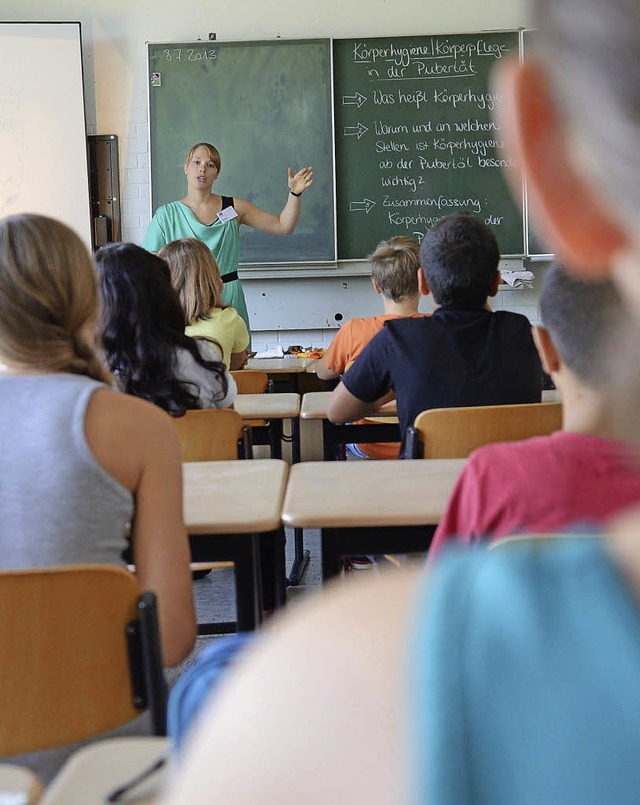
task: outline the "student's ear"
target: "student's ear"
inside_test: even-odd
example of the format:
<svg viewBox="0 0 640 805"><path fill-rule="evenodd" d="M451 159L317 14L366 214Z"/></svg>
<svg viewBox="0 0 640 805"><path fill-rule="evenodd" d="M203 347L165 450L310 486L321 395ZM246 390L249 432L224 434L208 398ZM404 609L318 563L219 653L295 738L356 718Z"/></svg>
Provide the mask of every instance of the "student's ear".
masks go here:
<svg viewBox="0 0 640 805"><path fill-rule="evenodd" d="M554 343L547 329L541 326L535 325L532 328L532 334L544 371L550 375L558 372L561 365L561 360Z"/></svg>
<svg viewBox="0 0 640 805"><path fill-rule="evenodd" d="M430 289L424 272L420 266L417 273L418 281L418 286L420 294L427 297L430 293Z"/></svg>
<svg viewBox="0 0 640 805"><path fill-rule="evenodd" d="M528 197L537 224L553 249L564 263L588 279L608 276L612 256L625 247L627 239L621 227L616 223L587 180L579 172L570 156L566 139L553 101L540 68L533 60L520 65L515 57L507 57L494 73L495 88L503 99L500 109L500 123L511 152L520 168L526 174ZM520 177L516 174L510 177L516 192L520 193Z"/></svg>
<svg viewBox="0 0 640 805"><path fill-rule="evenodd" d="M495 297L499 290L499 286L501 282L501 275L499 270L498 270L493 284L489 292L488 297Z"/></svg>
<svg viewBox="0 0 640 805"><path fill-rule="evenodd" d="M375 291L377 295L381 294L381 290L378 284L375 279L372 278L372 283Z"/></svg>

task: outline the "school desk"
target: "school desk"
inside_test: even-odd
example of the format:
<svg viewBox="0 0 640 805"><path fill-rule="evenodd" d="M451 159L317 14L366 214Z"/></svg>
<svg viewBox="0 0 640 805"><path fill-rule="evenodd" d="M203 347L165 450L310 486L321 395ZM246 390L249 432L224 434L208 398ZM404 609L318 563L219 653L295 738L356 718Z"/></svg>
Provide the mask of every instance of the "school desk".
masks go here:
<svg viewBox="0 0 640 805"><path fill-rule="evenodd" d="M320 528L321 533L323 579L339 574L344 555L391 554L422 552L427 551L434 529L444 512L450 495L465 462L461 459L440 459L442 460L306 462L291 468L282 510L282 520L285 525L301 528Z"/></svg>
<svg viewBox="0 0 640 805"><path fill-rule="evenodd" d="M265 371L274 383L275 390L279 391L283 385L288 391L300 393L300 381L317 359L289 357L287 358L250 358L245 368Z"/></svg>
<svg viewBox="0 0 640 805"><path fill-rule="evenodd" d="M291 457L294 464L300 462L300 432L299 427L300 395L296 393L288 393L270 394L248 394L238 395L233 407L246 420L264 419L268 421L267 429L272 458L282 458L282 440L291 441ZM294 586L299 585L309 560L310 552L304 549L302 529L294 529L295 556L288 578L288 584ZM282 419L291 419L291 435L286 437L283 433Z"/></svg>
<svg viewBox="0 0 640 805"><path fill-rule="evenodd" d="M37 775L29 769L7 762L1 762L0 767L0 804L4 802L11 803L18 803L18 805L34 805L39 802L43 787Z"/></svg>
<svg viewBox="0 0 640 805"><path fill-rule="evenodd" d="M286 596L284 536L280 515L289 468L284 461L276 459L234 461L192 462L183 464L184 518L190 542L193 561L233 561L235 566L237 618L237 631L254 630L262 618L260 537L273 543L275 600L277 605L283 604ZM226 625L199 624L200 635L232 630Z"/></svg>
<svg viewBox="0 0 640 805"><path fill-rule="evenodd" d="M145 736L105 739L81 748L72 754L43 795L38 805L100 805L109 801L108 797L121 787L133 784L128 794L124 794L118 802L139 805L150 805L157 802L166 783L171 764L171 745L166 737ZM140 781L135 784L136 777Z"/></svg>
<svg viewBox="0 0 640 805"><path fill-rule="evenodd" d="M300 418L306 420L322 420L323 455L325 461L334 461L337 456L337 448L342 444L355 443L400 442L400 433L395 400L376 411L376 416L370 423L358 424L334 424L327 419L327 408L331 393L327 391L305 393L303 397L300 412Z"/></svg>
<svg viewBox="0 0 640 805"><path fill-rule="evenodd" d="M292 463L300 462L299 414L300 410L300 395L296 393L288 393L274 394L266 393L264 394L243 394L237 396L233 408L246 420L254 420L263 419L268 421L269 438L272 458L282 458L282 440L291 441L292 449ZM291 435L285 437L283 433L282 422L285 418L291 420Z"/></svg>

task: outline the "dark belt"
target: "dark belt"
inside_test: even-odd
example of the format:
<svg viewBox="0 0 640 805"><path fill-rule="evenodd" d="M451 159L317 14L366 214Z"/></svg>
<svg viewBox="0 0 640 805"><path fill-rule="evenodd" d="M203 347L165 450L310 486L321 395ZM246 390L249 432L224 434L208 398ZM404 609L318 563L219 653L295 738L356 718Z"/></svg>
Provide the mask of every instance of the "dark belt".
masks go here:
<svg viewBox="0 0 640 805"><path fill-rule="evenodd" d="M238 273L239 272L235 271L222 276L221 278L222 278L223 283L226 283L240 279L239 278Z"/></svg>

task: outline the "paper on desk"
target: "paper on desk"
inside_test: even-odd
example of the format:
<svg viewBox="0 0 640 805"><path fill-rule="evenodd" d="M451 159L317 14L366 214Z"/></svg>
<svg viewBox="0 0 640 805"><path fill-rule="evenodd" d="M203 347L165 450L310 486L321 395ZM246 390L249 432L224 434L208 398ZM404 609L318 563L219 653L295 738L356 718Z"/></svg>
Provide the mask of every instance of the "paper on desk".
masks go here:
<svg viewBox="0 0 640 805"><path fill-rule="evenodd" d="M253 357L256 359L277 358L282 358L284 355L284 349L280 346L270 348L256 353Z"/></svg>
<svg viewBox="0 0 640 805"><path fill-rule="evenodd" d="M533 288L535 276L534 276L533 272L527 270L513 271L504 270L500 272L501 274L501 280L505 283L514 288L521 287Z"/></svg>

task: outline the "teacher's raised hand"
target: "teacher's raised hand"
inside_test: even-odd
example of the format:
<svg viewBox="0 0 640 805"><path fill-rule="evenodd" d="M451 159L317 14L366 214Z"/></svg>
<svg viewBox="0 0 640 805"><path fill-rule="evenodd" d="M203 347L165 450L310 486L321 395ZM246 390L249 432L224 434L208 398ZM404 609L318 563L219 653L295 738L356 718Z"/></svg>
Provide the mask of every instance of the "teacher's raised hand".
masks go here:
<svg viewBox="0 0 640 805"><path fill-rule="evenodd" d="M288 167L288 184L291 195L299 198L305 190L313 183L313 171L312 167L307 167L300 169L295 175L292 168Z"/></svg>

